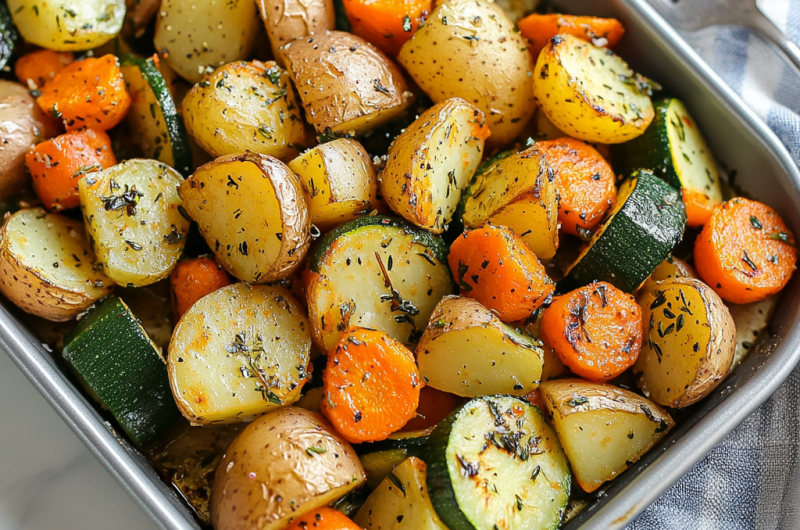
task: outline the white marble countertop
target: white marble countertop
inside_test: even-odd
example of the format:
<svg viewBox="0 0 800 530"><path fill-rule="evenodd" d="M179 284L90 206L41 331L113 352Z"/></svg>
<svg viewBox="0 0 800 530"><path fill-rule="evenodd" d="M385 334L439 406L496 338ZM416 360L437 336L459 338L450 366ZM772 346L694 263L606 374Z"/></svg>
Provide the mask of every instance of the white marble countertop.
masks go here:
<svg viewBox="0 0 800 530"><path fill-rule="evenodd" d="M0 529L10 530L156 530L156 526L106 471L56 414L6 355L0 350L0 450Z"/></svg>

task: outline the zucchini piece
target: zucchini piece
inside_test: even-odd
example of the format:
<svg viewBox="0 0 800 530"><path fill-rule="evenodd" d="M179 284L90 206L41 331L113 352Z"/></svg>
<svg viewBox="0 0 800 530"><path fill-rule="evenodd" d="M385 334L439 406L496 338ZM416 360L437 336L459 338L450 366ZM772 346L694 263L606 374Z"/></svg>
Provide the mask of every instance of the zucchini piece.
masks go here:
<svg viewBox="0 0 800 530"><path fill-rule="evenodd" d="M141 445L153 440L176 422L180 415L170 390L166 367L159 348L155 346L137 319L121 299L112 295L90 311L64 339L63 356L69 363L85 388L103 407L109 410L122 428L135 444Z"/></svg>
<svg viewBox="0 0 800 530"><path fill-rule="evenodd" d="M656 177L649 171L642 170L636 173L620 187L616 206L585 247L557 286L557 293L564 293L595 281L605 281L627 293L635 292L682 239L686 223L686 212L679 192Z"/></svg>
<svg viewBox="0 0 800 530"><path fill-rule="evenodd" d="M363 455L370 454L374 452L390 451L399 449L407 452L413 454L421 448L425 446L432 431L433 427L425 429L412 431L392 433L387 439L375 442L367 442L358 444L355 446L357 453Z"/></svg>
<svg viewBox="0 0 800 530"><path fill-rule="evenodd" d="M0 0L0 71L9 63L19 38L18 32L13 22L5 0Z"/></svg>
<svg viewBox="0 0 800 530"><path fill-rule="evenodd" d="M429 465L427 483L433 505L441 520L452 530L492 530L497 527L509 530L532 530L555 529L560 523L570 491L571 475L568 462L554 431L546 422L541 410L522 399L511 396L486 396L473 399L438 425L431 436L423 457Z"/></svg>
<svg viewBox="0 0 800 530"><path fill-rule="evenodd" d="M713 156L695 122L690 116L684 104L678 99L670 98L654 102L655 118L642 136L614 147L615 170L626 175L640 169L647 169L666 182L677 189L685 188L691 191L703 194L718 203L723 201L719 177Z"/></svg>
<svg viewBox="0 0 800 530"><path fill-rule="evenodd" d="M367 486L372 489L376 489L385 478L390 473L399 465L409 457L408 452L402 449L389 449L389 450L373 452L359 457L367 475Z"/></svg>
<svg viewBox="0 0 800 530"><path fill-rule="evenodd" d="M310 270L307 294L312 334L316 344L323 352L330 351L338 342L346 326L362 326L381 330L396 340L406 343L416 343L421 335L435 306L443 296L454 292L455 288L446 259L446 247L441 239L406 222L395 218L378 216L367 216L348 223L329 233L322 239L312 253L309 265Z"/></svg>
<svg viewBox="0 0 800 530"><path fill-rule="evenodd" d="M132 104L127 116L131 133L141 149L145 157L159 160L175 169L185 177L192 172L192 153L187 133L182 119L177 110L165 79L154 63L152 58L145 59L132 56L128 56L122 60L121 69L124 80L132 99Z"/></svg>

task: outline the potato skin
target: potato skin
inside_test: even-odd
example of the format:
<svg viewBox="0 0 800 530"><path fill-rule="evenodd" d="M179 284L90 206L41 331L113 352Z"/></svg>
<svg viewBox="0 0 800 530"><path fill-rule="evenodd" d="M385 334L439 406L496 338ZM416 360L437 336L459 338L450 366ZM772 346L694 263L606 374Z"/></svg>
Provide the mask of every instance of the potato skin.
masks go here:
<svg viewBox="0 0 800 530"><path fill-rule="evenodd" d="M339 436L327 420L319 414L295 407L283 407L254 421L234 440L217 468L210 504L212 522L215 530L280 530L293 520L295 514L299 515L331 502L364 482L366 475L357 456L351 446ZM312 447L323 450L316 452Z"/></svg>
<svg viewBox="0 0 800 530"><path fill-rule="evenodd" d="M283 64L281 47L294 38L324 33L328 30L333 30L335 26L335 13L332 0L255 0L269 38L275 58L279 64Z"/></svg>
<svg viewBox="0 0 800 530"><path fill-rule="evenodd" d="M404 110L410 103L412 95L408 90L400 69L379 50L364 40L348 33L336 31L327 31L309 38L294 40L283 47L285 63L306 111L306 118L320 134L327 131L359 134L391 119Z"/></svg>
<svg viewBox="0 0 800 530"><path fill-rule="evenodd" d="M524 41L501 7L483 0L452 0L438 5L398 55L398 62L404 66L414 80L435 103L454 97L460 97L474 104L484 112L492 136L487 141L488 149L508 144L518 136L534 113L533 80L533 61Z"/></svg>

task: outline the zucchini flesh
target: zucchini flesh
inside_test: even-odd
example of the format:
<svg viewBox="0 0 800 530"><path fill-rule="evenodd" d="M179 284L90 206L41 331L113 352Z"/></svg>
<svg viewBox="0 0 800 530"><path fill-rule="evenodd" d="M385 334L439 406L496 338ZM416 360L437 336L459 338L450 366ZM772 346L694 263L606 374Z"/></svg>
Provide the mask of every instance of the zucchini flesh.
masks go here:
<svg viewBox="0 0 800 530"><path fill-rule="evenodd" d="M564 293L596 281L605 281L628 293L634 293L681 240L686 224L686 212L679 192L649 172L642 170L624 183L619 189L617 204L609 217L596 232L557 286L557 293Z"/></svg>
<svg viewBox="0 0 800 530"><path fill-rule="evenodd" d="M12 20L11 15L5 0L0 0L0 69L2 69L9 63L17 43L19 39L19 35L15 26Z"/></svg>
<svg viewBox="0 0 800 530"><path fill-rule="evenodd" d="M119 424L135 444L141 445L153 440L175 423L180 415L170 390L166 366L160 351L152 342L136 318L121 299L112 295L90 311L64 339L63 355L89 393L110 411Z"/></svg>
<svg viewBox="0 0 800 530"><path fill-rule="evenodd" d="M129 56L122 61L121 70L129 92L132 98L132 104L128 114L128 120L132 135L142 149L145 157L158 160L174 168L185 177L192 172L192 153L187 133L182 119L177 110L165 80L151 58L145 59Z"/></svg>
<svg viewBox="0 0 800 530"><path fill-rule="evenodd" d="M473 399L438 425L432 434L423 456L428 465L427 485L434 508L441 519L451 530L540 530L557 528L561 521L570 490L571 478L569 466L558 439L539 408L513 396L486 396Z"/></svg>
<svg viewBox="0 0 800 530"><path fill-rule="evenodd" d="M630 174L637 169L649 169L657 176L677 189L683 188L703 194L717 202L723 201L719 177L714 159L696 123L680 100L672 98L654 102L655 118L643 135L616 147L614 155L616 169L624 174Z"/></svg>

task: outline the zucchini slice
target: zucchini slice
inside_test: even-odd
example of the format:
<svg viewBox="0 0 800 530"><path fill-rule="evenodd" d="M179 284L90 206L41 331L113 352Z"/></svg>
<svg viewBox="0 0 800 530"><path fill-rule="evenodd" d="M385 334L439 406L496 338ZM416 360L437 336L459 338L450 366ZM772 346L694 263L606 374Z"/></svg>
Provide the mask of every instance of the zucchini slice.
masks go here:
<svg viewBox="0 0 800 530"><path fill-rule="evenodd" d="M615 168L620 172L627 175L638 169L649 169L657 176L677 189L683 188L703 194L716 202L723 202L719 176L714 159L696 123L680 100L672 98L654 102L655 110L655 118L644 134L639 137L615 147Z"/></svg>
<svg viewBox="0 0 800 530"><path fill-rule="evenodd" d="M68 361L89 394L99 401L104 408L108 409L134 443L141 445L155 439L175 422L180 415L170 390L166 367L159 348L154 345L137 319L121 299L112 295L90 311L64 339L63 357Z"/></svg>
<svg viewBox="0 0 800 530"><path fill-rule="evenodd" d="M316 344L323 352L330 351L339 341L342 333L349 325L379 329L396 340L406 343L416 343L427 325L429 316L442 297L456 291L446 259L446 247L441 239L400 219L378 216L367 216L348 223L327 234L312 253L309 265L310 270L307 295L312 334Z"/></svg>
<svg viewBox="0 0 800 530"><path fill-rule="evenodd" d="M434 508L441 519L451 530L492 530L497 527L509 530L540 530L557 528L564 512L571 486L571 476L568 462L554 431L546 422L541 410L522 399L511 396L486 396L473 399L438 425L431 435L424 457L428 465L427 485Z"/></svg>
<svg viewBox="0 0 800 530"><path fill-rule="evenodd" d="M686 223L686 212L679 192L656 177L649 171L642 170L636 173L619 188L617 205L581 252L557 286L557 293L564 293L595 281L605 281L628 293L634 293L682 239Z"/></svg>
<svg viewBox="0 0 800 530"><path fill-rule="evenodd" d="M4 68L9 62L19 39L19 35L13 22L5 0L0 0L0 70Z"/></svg>
<svg viewBox="0 0 800 530"><path fill-rule="evenodd" d="M166 81L156 66L152 58L141 58L129 56L122 61L121 68L124 80L132 99L132 104L127 116L132 135L142 149L145 157L158 160L172 167L184 176L188 176L192 170L192 153L186 129L173 100Z"/></svg>

